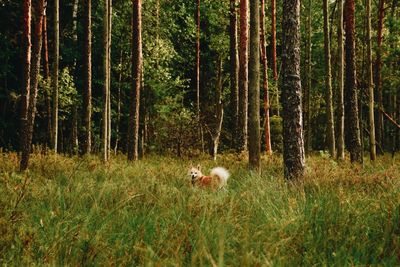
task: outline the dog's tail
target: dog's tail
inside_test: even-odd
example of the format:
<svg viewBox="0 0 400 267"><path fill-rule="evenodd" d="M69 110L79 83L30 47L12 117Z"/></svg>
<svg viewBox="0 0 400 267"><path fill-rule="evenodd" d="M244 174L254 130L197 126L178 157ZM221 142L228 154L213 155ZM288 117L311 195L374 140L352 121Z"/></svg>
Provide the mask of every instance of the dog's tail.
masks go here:
<svg viewBox="0 0 400 267"><path fill-rule="evenodd" d="M221 167L216 167L212 169L210 173L210 176L215 177L217 177L219 181L219 188L220 188L224 187L227 183L228 177L229 179L230 174L225 168Z"/></svg>

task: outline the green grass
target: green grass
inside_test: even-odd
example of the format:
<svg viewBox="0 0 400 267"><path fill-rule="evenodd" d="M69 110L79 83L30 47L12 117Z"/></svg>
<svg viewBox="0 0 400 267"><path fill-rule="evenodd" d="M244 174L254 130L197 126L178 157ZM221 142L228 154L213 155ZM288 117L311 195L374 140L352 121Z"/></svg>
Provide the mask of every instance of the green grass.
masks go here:
<svg viewBox="0 0 400 267"><path fill-rule="evenodd" d="M400 265L400 161L393 161L388 157L381 158L372 166L368 161L363 169L346 163L337 163L323 156L314 156L307 160L307 174L302 184L288 185L283 181L281 159L277 156L263 161L263 174L259 177L248 172L246 161L241 161L231 155L225 155L216 163L205 159L199 160L205 171L217 165L226 166L232 174L227 190L214 192L191 187L187 174L188 161L165 157L150 157L135 163L129 163L121 156L116 157L106 166L93 156L85 159L35 154L32 158L30 170L25 173L18 173L18 159L14 153L0 155L0 264L18 266L35 265L140 265L173 266L249 266L376 265Z"/></svg>

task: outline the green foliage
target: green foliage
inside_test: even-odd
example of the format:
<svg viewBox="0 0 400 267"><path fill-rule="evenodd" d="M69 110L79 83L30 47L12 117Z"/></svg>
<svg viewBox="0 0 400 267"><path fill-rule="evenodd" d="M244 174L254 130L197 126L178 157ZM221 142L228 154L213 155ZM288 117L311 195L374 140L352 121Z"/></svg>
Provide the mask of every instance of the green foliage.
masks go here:
<svg viewBox="0 0 400 267"><path fill-rule="evenodd" d="M283 132L282 117L279 117L275 115L270 118L270 125L271 143L273 151L275 151L281 153L283 149Z"/></svg>
<svg viewBox="0 0 400 267"><path fill-rule="evenodd" d="M192 187L186 174L189 163L168 157L150 157L134 164L128 163L121 157L112 158L108 167L93 157L79 159L50 155L34 154L29 172L18 174L18 159L15 153L0 155L0 245L0 265L112 265L207 266L217 264L231 266L359 266L371 265L392 266L399 265L398 252L400 248L400 182L397 178L400 171L398 159L392 165L389 158L382 158L372 166L368 162L363 170L346 163L336 164L329 158L309 157L307 175L302 185L285 185L281 172L282 164L279 157L270 157L263 163L261 176L254 176L248 172L246 163L230 155L222 156L218 164L229 168L232 175L225 190L215 192ZM201 163L205 173L217 163L203 159ZM24 196L15 210L14 205L22 192ZM24 181L28 178L27 185L23 188Z"/></svg>

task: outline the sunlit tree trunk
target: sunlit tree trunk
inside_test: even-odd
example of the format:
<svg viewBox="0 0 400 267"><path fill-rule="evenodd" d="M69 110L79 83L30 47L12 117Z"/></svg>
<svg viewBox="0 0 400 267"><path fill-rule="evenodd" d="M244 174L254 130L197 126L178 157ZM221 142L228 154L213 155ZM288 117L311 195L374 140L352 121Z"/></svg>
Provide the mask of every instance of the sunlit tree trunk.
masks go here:
<svg viewBox="0 0 400 267"><path fill-rule="evenodd" d="M343 32L343 0L338 0L338 26L337 24L338 32L338 101L337 106L338 110L337 117L338 132L337 145L337 158L343 160L344 158L345 147L344 136L344 55Z"/></svg>
<svg viewBox="0 0 400 267"><path fill-rule="evenodd" d="M374 93L373 76L372 57L371 34L371 0L367 0L366 10L367 26L367 74L369 98L369 125L370 139L369 137L370 145L370 160L376 160L376 152L375 133L374 110Z"/></svg>
<svg viewBox="0 0 400 267"><path fill-rule="evenodd" d="M85 154L91 154L91 113L92 105L91 101L92 95L92 83L91 79L92 75L92 65L91 61L92 49L92 33L91 26L92 28L91 17L91 0L85 0L84 3L84 74L83 81L84 85L83 96L83 113L84 129L83 152Z"/></svg>
<svg viewBox="0 0 400 267"><path fill-rule="evenodd" d="M231 65L230 74L230 87L231 91L230 104L230 108L233 115L233 142L236 143L235 140L238 132L239 112L239 89L238 85L239 79L239 68L238 45L238 32L237 21L236 0L230 0L230 67Z"/></svg>
<svg viewBox="0 0 400 267"><path fill-rule="evenodd" d="M311 128L310 119L311 115L310 110L310 97L311 87L312 65L312 39L311 41L312 33L312 0L307 0L307 12L306 33L307 37L306 46L306 60L305 64L306 68L306 83L304 87L303 109L304 115L303 119L303 123L305 142L305 153L308 154L311 149Z"/></svg>
<svg viewBox="0 0 400 267"><path fill-rule="evenodd" d="M378 13L378 17L377 40L376 63L376 77L375 79L376 91L378 95L377 100L379 110L383 109L383 103L382 80L382 76L381 72L382 64L382 45L383 35L385 4L385 0L379 0ZM376 140L383 148L384 144L384 124L382 112L378 112L376 130Z"/></svg>
<svg viewBox="0 0 400 267"><path fill-rule="evenodd" d="M263 89L264 95L263 102L265 121L264 125L265 147L265 151L267 155L271 155L272 153L270 133L270 122L269 113L270 115L269 109L270 111L268 80L268 73L267 71L268 67L266 46L265 35L265 27L264 29L265 21L265 0L261 0L260 23L260 29L261 35L260 33L261 51L261 59L263 67Z"/></svg>
<svg viewBox="0 0 400 267"><path fill-rule="evenodd" d="M300 70L300 0L283 0L283 15L282 24L283 38L282 69L282 82L283 126L283 145L284 175L287 180L292 180L297 179L303 176L305 165L304 145L302 121L302 104Z"/></svg>
<svg viewBox="0 0 400 267"><path fill-rule="evenodd" d="M240 38L239 61L239 116L238 147L238 151L242 151L247 150L248 128L248 0L240 0Z"/></svg>
<svg viewBox="0 0 400 267"><path fill-rule="evenodd" d="M261 149L260 144L260 95L259 91L260 85L260 19L259 0L250 0L250 45L249 68L249 167L254 170L260 172L261 165L260 156Z"/></svg>
<svg viewBox="0 0 400 267"><path fill-rule="evenodd" d="M21 95L20 118L21 122L20 127L20 149L22 153L26 152L28 149L26 140L27 136L27 132L28 112L29 108L30 86L30 81L31 59L31 9L32 7L31 0L24 0L23 5L23 34L24 56L23 83ZM27 169L22 167L22 163L21 165L21 170Z"/></svg>
<svg viewBox="0 0 400 267"><path fill-rule="evenodd" d="M351 162L363 163L360 135L357 94L356 81L355 45L355 25L354 21L355 9L355 4L354 0L345 0L345 27L346 37L345 46L346 58L345 56L346 64L345 87L344 89L345 93L345 122L346 140L346 144L350 153Z"/></svg>
<svg viewBox="0 0 400 267"><path fill-rule="evenodd" d="M128 160L138 160L139 134L139 120L140 98L141 83L142 61L142 39L141 6L141 0L133 0L133 20L132 49L132 88L130 94L130 102L129 106L130 112L129 116L128 145Z"/></svg>
<svg viewBox="0 0 400 267"><path fill-rule="evenodd" d="M72 153L77 153L79 148L78 133L78 100L77 98L72 101L74 101L72 109L72 132L71 137L72 149ZM77 22L78 4L79 0L74 0L73 7L73 13L72 17L73 25L73 41L75 49L78 50L78 43ZM74 77L77 77L76 73L77 53L76 55L73 64L73 73Z"/></svg>
<svg viewBox="0 0 400 267"><path fill-rule="evenodd" d="M55 153L57 153L58 141L58 89L59 83L58 79L59 73L59 0L54 0L54 5L53 9L54 15L53 20L54 18L54 27L53 32L54 36L53 43L53 64L52 69L53 67L52 74L52 147Z"/></svg>
<svg viewBox="0 0 400 267"><path fill-rule="evenodd" d="M328 0L323 0L323 5L324 27L324 37L325 71L326 71L325 76L325 89L326 99L325 97L326 105L327 127L326 139L329 150L330 155L334 158L336 153L335 148L334 118L333 107L332 85L331 62L330 40L329 27L329 5Z"/></svg>
<svg viewBox="0 0 400 267"><path fill-rule="evenodd" d="M280 117L280 112L279 105L280 107L279 98L278 77L277 63L276 40L276 0L271 0L271 36L272 56L272 65L273 75L275 90L276 106L276 110L275 114ZM272 98L271 101L272 103Z"/></svg>

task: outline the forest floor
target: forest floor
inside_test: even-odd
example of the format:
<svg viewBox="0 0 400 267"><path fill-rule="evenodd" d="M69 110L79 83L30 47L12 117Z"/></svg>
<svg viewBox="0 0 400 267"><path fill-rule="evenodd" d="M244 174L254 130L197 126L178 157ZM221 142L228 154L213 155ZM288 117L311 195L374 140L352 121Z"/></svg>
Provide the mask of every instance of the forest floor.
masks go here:
<svg viewBox="0 0 400 267"><path fill-rule="evenodd" d="M400 264L400 159L393 160L388 156L380 157L373 166L367 159L364 168L346 163L338 163L323 155L316 155L307 159L307 173L303 183L289 186L283 181L281 157L263 158L263 175L257 176L248 172L246 160L238 160L234 155L223 155L216 162L206 159L199 160L205 171L217 165L227 167L232 174L227 189L215 192L191 187L187 172L189 161L165 157L152 156L135 163L128 163L123 156L114 156L109 164L105 166L96 156L83 158L36 154L32 156L30 170L19 174L17 154L5 153L0 156L0 265L26 266L35 265L90 265L223 266L255 266L370 265L377 264L391 266Z"/></svg>

